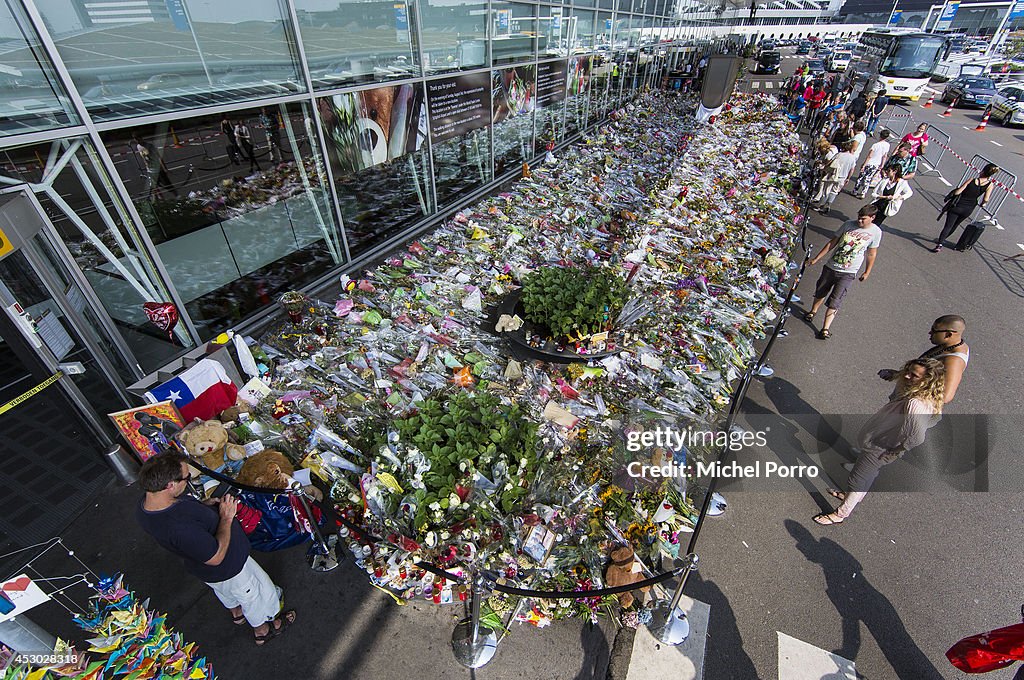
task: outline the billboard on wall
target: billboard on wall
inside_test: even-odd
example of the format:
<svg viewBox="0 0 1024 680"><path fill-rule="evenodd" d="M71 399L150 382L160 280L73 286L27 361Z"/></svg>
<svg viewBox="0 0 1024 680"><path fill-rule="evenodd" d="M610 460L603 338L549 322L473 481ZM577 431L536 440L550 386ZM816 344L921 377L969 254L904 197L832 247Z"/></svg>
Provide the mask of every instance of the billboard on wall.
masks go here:
<svg viewBox="0 0 1024 680"><path fill-rule="evenodd" d="M568 67L568 60L560 60L558 61L541 63L537 65L537 102L541 108L565 99Z"/></svg>
<svg viewBox="0 0 1024 680"><path fill-rule="evenodd" d="M535 77L536 73L533 65L527 65L495 71L492 84L492 95L493 109L492 122L496 124L508 119L531 112L536 107Z"/></svg>
<svg viewBox="0 0 1024 680"><path fill-rule="evenodd" d="M432 141L437 142L460 136L472 130L487 126L490 119L490 75L485 72L427 81L427 100L430 122L430 132Z"/></svg>
<svg viewBox="0 0 1024 680"><path fill-rule="evenodd" d="M349 174L405 155L420 149L424 141L426 125L422 88L417 84L395 85L320 98L318 106L332 166L343 174Z"/></svg>
<svg viewBox="0 0 1024 680"><path fill-rule="evenodd" d="M942 31L949 30L960 6L960 2L956 0L948 3L940 16L934 30Z"/></svg>

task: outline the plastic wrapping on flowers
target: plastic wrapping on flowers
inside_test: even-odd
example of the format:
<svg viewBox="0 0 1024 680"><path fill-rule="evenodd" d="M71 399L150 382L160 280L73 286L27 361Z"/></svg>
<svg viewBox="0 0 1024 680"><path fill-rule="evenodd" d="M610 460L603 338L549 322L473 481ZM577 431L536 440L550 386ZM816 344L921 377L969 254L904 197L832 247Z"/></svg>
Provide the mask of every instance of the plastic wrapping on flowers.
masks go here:
<svg viewBox="0 0 1024 680"><path fill-rule="evenodd" d="M716 124L717 131L697 130L678 99L645 94L573 148L507 190L459 213L437 230L389 255L376 269L343 278L338 300L314 302L299 323L283 322L260 339L259 358L274 368L248 429L266 445L285 451L324 480L346 524L340 531L373 582L401 596L456 602L464 590L419 568L424 561L460 575L480 569L499 574L518 587L583 591L603 587L610 550L628 543L651 575L663 555L676 556L696 518L694 485L687 478L651 479L628 475L629 462L658 465L714 459L717 449L637 447L630 435L657 427L714 429L741 373L755 357L754 343L776 316L793 244L795 205L786 190L789 175L798 171L789 148L799 143L765 98L743 97ZM493 307L541 267L598 268L619 278L627 300L620 316L621 345L613 356L561 365L515 357L495 325ZM490 615L518 607L519 619L537 625L568 616L593 617L613 606L615 598L513 602L496 595L490 599Z"/></svg>

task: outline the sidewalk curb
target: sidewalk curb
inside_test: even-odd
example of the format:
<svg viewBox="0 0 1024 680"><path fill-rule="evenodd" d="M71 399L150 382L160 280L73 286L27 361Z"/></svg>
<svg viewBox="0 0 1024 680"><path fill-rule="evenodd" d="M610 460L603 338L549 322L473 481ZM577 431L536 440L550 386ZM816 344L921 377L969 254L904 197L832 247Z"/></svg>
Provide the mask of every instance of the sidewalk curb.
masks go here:
<svg viewBox="0 0 1024 680"><path fill-rule="evenodd" d="M605 680L623 680L627 677L631 660L636 632L634 628L621 627L615 637L609 657L608 669Z"/></svg>

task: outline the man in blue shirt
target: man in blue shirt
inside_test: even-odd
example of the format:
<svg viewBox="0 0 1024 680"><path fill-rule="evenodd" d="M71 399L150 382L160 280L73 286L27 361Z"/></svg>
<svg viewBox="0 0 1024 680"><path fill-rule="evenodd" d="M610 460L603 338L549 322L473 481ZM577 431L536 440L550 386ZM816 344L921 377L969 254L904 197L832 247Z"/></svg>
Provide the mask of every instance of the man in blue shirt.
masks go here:
<svg viewBox="0 0 1024 680"><path fill-rule="evenodd" d="M208 584L225 607L231 611L234 623L241 625L247 622L253 628L256 645L262 645L285 630L296 618L294 610L282 611L281 600L282 592L250 555L249 541L240 523L236 520L237 500L230 496L203 502L184 494L190 474L186 457L176 452L168 452L149 459L140 470L140 484L146 492L135 513L140 526L168 551L182 558L185 569Z"/></svg>

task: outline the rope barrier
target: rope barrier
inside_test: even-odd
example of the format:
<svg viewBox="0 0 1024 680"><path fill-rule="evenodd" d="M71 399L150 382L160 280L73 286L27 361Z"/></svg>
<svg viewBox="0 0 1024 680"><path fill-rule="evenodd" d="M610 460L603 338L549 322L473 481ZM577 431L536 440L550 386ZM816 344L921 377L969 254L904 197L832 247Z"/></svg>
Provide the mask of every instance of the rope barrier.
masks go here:
<svg viewBox="0 0 1024 680"><path fill-rule="evenodd" d="M507 594L542 599L585 599L593 597L600 597L622 593L644 588L659 584L682 573L688 567L682 567L633 583L615 587L582 591L540 591L513 587L495 582L492 586L494 590Z"/></svg>

